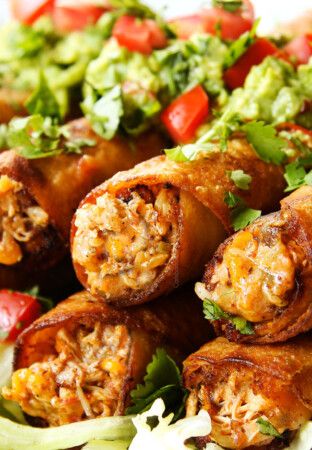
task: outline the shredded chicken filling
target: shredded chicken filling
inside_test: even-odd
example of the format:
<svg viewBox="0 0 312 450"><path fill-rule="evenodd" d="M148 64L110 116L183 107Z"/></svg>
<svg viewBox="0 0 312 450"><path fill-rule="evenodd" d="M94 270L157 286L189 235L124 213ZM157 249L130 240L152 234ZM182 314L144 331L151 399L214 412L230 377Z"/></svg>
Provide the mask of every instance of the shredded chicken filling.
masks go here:
<svg viewBox="0 0 312 450"><path fill-rule="evenodd" d="M273 410L273 405L271 401L253 390L253 373L248 371L243 373L234 371L230 375L228 379L221 382L215 386L211 393L211 386L201 385L198 391L193 391L188 401L187 409L188 415L195 415L200 408L207 410L211 416L212 422L212 432L209 437L220 445L232 449L249 447L253 445L258 446L270 443L275 438L261 433L259 425L257 421L260 417L271 422L270 415L270 410ZM274 406L274 423L279 424L279 414L281 414L278 408ZM278 431L282 432L286 430L280 427Z"/></svg>
<svg viewBox="0 0 312 450"><path fill-rule="evenodd" d="M1 233L0 248L0 264L12 265L20 261L23 257L23 245L29 242L49 226L49 218L46 212L34 202L21 183L17 182L5 175L0 176L0 229Z"/></svg>
<svg viewBox="0 0 312 450"><path fill-rule="evenodd" d="M51 426L55 426L101 416L112 416L116 412L122 393L123 384L127 374L128 361L130 349L130 337L127 329L124 325L110 326L97 322L92 329L81 325L72 331L62 328L57 333L55 339L55 353L45 356L42 361L33 363L30 367L17 370L12 377L12 388L3 388L3 397L18 402L23 410L31 416L42 418Z"/></svg>
<svg viewBox="0 0 312 450"><path fill-rule="evenodd" d="M177 221L176 214L178 203L178 197L175 189L167 186L159 185L152 188L140 186L117 197L107 193L97 198L95 204L88 203L78 210L75 223L77 230L73 244L73 258L85 271L92 293L102 292L108 296L121 295L132 290L139 290L152 283L164 267L171 255L173 230Z"/></svg>
<svg viewBox="0 0 312 450"><path fill-rule="evenodd" d="M208 287L205 292L201 289L200 295L215 301L224 311L241 316L248 320L255 323L273 319L275 315L287 307L291 298L289 294L296 286L296 270L301 264L300 257L290 246L283 243L280 230L268 241L257 238L252 231L247 230L239 232L225 249L222 262L216 265Z"/></svg>

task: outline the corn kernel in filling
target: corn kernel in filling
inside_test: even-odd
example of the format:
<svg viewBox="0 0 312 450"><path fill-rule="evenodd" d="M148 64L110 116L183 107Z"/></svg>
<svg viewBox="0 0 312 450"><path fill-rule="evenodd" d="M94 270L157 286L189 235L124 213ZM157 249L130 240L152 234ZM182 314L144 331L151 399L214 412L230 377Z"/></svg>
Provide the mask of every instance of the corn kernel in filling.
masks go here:
<svg viewBox="0 0 312 450"><path fill-rule="evenodd" d="M237 233L224 250L222 261L216 264L208 286L204 289L198 289L199 296L213 300L226 312L243 317L247 320L256 323L272 319L288 305L291 298L291 292L296 286L296 272L301 266L303 256L289 242L285 243L283 239L283 234L280 227L272 228L268 227L268 235L263 229L260 233L251 228Z"/></svg>
<svg viewBox="0 0 312 450"><path fill-rule="evenodd" d="M15 264L22 260L23 256L23 246L35 238L47 228L49 224L49 218L46 212L40 207L36 203L27 192L21 183L14 180L5 175L0 176L0 230L1 234L0 245L0 264L11 265Z"/></svg>
<svg viewBox="0 0 312 450"><path fill-rule="evenodd" d="M3 388L3 396L20 404L23 411L31 416L38 417L45 420L50 426L56 426L81 420L103 416L112 416L117 409L123 385L127 375L127 366L130 349L130 338L127 328L122 325L111 326L97 322L92 328L81 325L71 330L61 328L57 333L55 339L55 353L45 356L43 360L33 363L30 367L17 370L12 377L12 388Z"/></svg>
<svg viewBox="0 0 312 450"><path fill-rule="evenodd" d="M143 186L137 186L135 190L128 190L117 196L107 193L97 198L95 204L87 203L77 211L75 224L77 228L73 244L73 260L84 269L92 293L105 293L106 297L122 295L130 291L139 290L152 283L164 267L171 255L173 230L177 227L178 196L175 189L161 184L150 188Z"/></svg>

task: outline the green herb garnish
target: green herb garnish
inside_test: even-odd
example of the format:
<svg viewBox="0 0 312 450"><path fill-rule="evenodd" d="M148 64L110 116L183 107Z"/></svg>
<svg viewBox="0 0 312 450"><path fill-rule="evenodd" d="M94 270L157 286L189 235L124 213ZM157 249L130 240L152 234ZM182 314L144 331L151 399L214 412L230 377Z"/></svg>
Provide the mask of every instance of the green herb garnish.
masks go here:
<svg viewBox="0 0 312 450"><path fill-rule="evenodd" d="M186 391L182 385L182 380L180 370L172 359L164 349L157 349L155 354L147 367L144 379L144 384L140 384L130 393L133 405L127 409L127 414L136 414L141 413L149 409L153 403L158 398L162 398L166 405L167 409L175 413L174 420L180 418L183 413L186 396Z"/></svg>
<svg viewBox="0 0 312 450"><path fill-rule="evenodd" d="M48 117L44 117L38 114L22 118L18 118L12 119L8 126L7 137L8 145L13 148L22 156L28 159L44 158L58 155L62 153L73 153L80 154L83 147L95 146L95 141L88 139L77 139L71 138L70 133L66 125L61 127L54 118Z"/></svg>
<svg viewBox="0 0 312 450"><path fill-rule="evenodd" d="M225 196L224 201L229 207L231 210L231 221L234 231L237 231L243 229L255 220L261 215L261 211L250 208L247 206L243 199L228 191Z"/></svg>
<svg viewBox="0 0 312 450"><path fill-rule="evenodd" d="M253 121L246 124L242 126L242 130L246 133L246 136L249 143L251 143L260 158L264 161L268 163L272 163L278 165L284 162L286 155L282 149L286 146L285 140L277 136L277 132L273 125L267 125L262 121Z"/></svg>
<svg viewBox="0 0 312 450"><path fill-rule="evenodd" d="M255 21L251 30L242 34L239 38L232 43L229 48L227 54L225 58L223 68L227 69L234 65L238 59L242 56L255 41L256 34L260 19Z"/></svg>
<svg viewBox="0 0 312 450"><path fill-rule="evenodd" d="M252 177L244 172L243 170L235 170L231 171L226 172L228 176L234 183L237 188L244 190L248 190L250 186L251 180L252 182Z"/></svg>
<svg viewBox="0 0 312 450"><path fill-rule="evenodd" d="M255 333L253 329L252 324L245 319L241 317L235 316L224 311L220 307L217 303L209 299L205 299L203 303L203 309L205 318L211 321L222 320L224 319L230 321L234 326L237 331L244 335L250 335Z"/></svg>
<svg viewBox="0 0 312 450"><path fill-rule="evenodd" d="M272 436L276 438L283 439L283 437L270 422L262 418L260 418L257 420L257 424L259 425L260 432L265 435Z"/></svg>
<svg viewBox="0 0 312 450"><path fill-rule="evenodd" d="M40 71L39 78L39 82L37 87L30 97L26 101L25 105L29 113L33 115L35 114L39 114L44 117L51 117L59 119L61 118L60 107L53 93L48 84L45 76L43 72L44 71Z"/></svg>

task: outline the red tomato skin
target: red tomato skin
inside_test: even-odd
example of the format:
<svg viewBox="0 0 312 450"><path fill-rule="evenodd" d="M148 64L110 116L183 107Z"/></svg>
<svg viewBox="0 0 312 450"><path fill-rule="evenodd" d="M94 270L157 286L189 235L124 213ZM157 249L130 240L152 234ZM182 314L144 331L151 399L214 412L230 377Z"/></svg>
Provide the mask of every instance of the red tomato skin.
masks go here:
<svg viewBox="0 0 312 450"><path fill-rule="evenodd" d="M306 35L299 36L295 38L284 47L285 52L291 56L295 56L298 64L308 64L309 60L312 55L312 34L304 34Z"/></svg>
<svg viewBox="0 0 312 450"><path fill-rule="evenodd" d="M163 122L172 138L178 143L189 143L194 139L197 129L204 121L208 117L209 111L209 98L203 88L199 85L177 98L162 112L161 117L162 122Z"/></svg>
<svg viewBox="0 0 312 450"><path fill-rule="evenodd" d="M283 130L292 132L299 131L304 134L308 135L308 136L312 137L312 130L310 130L306 128L291 122L283 122L285 123L280 123L277 127L278 130L281 131Z"/></svg>
<svg viewBox="0 0 312 450"><path fill-rule="evenodd" d="M44 14L51 14L54 6L55 0L10 0L10 6L13 17L20 22L26 24L30 25L37 20L40 16Z"/></svg>
<svg viewBox="0 0 312 450"><path fill-rule="evenodd" d="M9 334L5 337L4 342L14 342L19 334L32 323L35 319L39 317L42 308L36 298L27 294L23 293L6 290L0 290L0 330Z"/></svg>
<svg viewBox="0 0 312 450"><path fill-rule="evenodd" d="M140 22L136 17L126 15L119 18L114 25L112 34L117 40L120 45L125 47L129 50L139 52L145 54L150 54L152 51L152 46L150 40L150 33L148 28L144 22Z"/></svg>
<svg viewBox="0 0 312 450"><path fill-rule="evenodd" d="M252 28L253 21L245 18L237 14L232 13L224 10L220 8L212 8L203 11L203 17L205 24L205 31L211 34L215 35L219 26L221 34L222 39L227 40L234 40L238 39L240 35Z"/></svg>
<svg viewBox="0 0 312 450"><path fill-rule="evenodd" d="M135 52L139 52L143 54L150 54L154 48L163 48L168 43L165 35L154 20L141 20L133 16L126 15L119 18L114 25L112 34L121 46L125 47L129 50Z"/></svg>
<svg viewBox="0 0 312 450"><path fill-rule="evenodd" d="M247 50L235 64L224 72L224 80L226 84L230 89L234 89L243 86L246 78L252 66L260 64L267 56L272 55L278 55L279 51L275 45L265 38L258 38L255 43L250 46Z"/></svg>
<svg viewBox="0 0 312 450"><path fill-rule="evenodd" d="M90 5L81 5L79 6L56 6L53 11L53 20L54 24L58 31L62 33L66 33L74 31L78 31L83 29L87 26L96 23L105 11L104 9L96 6Z"/></svg>

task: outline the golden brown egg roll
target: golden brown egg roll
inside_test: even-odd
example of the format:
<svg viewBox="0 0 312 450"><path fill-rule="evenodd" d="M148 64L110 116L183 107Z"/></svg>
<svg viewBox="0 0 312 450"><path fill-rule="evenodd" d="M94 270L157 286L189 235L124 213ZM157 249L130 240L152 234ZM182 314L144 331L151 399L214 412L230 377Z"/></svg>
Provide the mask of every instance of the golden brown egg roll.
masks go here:
<svg viewBox="0 0 312 450"><path fill-rule="evenodd" d="M147 307L140 306L128 309L117 310L102 302L98 302L86 291L74 295L40 318L21 334L16 345L14 369L11 388L4 389L3 393L6 398L18 401L24 412L33 417L43 419L49 426L54 426L96 417L124 414L130 400L129 393L142 379L157 347L165 348L171 356L179 362L188 354L208 339L210 334L207 329L202 315L200 301L193 296L192 290L176 292L170 297Z"/></svg>
<svg viewBox="0 0 312 450"><path fill-rule="evenodd" d="M312 187L308 186L299 189L281 201L281 211L262 217L243 230L233 235L220 246L211 262L207 265L203 282L197 284L196 290L201 299L207 299L216 303L225 313L243 318L252 324L252 334L242 334L237 331L231 318L224 317L214 322L217 333L226 335L228 339L235 341L264 343L281 342L307 331L312 328L312 303L311 299L312 285Z"/></svg>
<svg viewBox="0 0 312 450"><path fill-rule="evenodd" d="M80 201L91 189L120 170L131 168L138 162L160 153L165 141L159 132L147 133L132 141L127 141L121 137L117 137L110 141L104 140L94 133L86 119L79 119L69 123L70 136L73 141L80 139L93 141L95 145L83 148L81 154L65 153L52 157L36 159L27 159L21 156L13 149L0 154L0 224L1 230L0 253L0 267L8 267L19 272L23 270L30 272L47 269L55 265L68 251L69 232L71 219Z"/></svg>
<svg viewBox="0 0 312 450"><path fill-rule="evenodd" d="M281 168L261 161L246 140L235 138L230 141L227 152L220 152L218 145L207 157L191 162L178 163L161 156L145 162L126 172L120 173L92 191L80 205L73 220L72 229L72 256L77 275L83 286L96 296L101 296L118 307L143 303L170 291L179 285L201 274L206 261L231 229L230 211L224 200L227 190L237 194L251 207L268 211L273 210L283 193L284 182ZM248 191L240 191L229 178L226 171L241 169L252 176L252 182Z"/></svg>
<svg viewBox="0 0 312 450"><path fill-rule="evenodd" d="M310 380L312 376L312 342L310 337L305 337L291 343L275 345L246 345L231 343L224 338L219 338L205 345L195 353L188 357L184 363L183 377L185 386L190 392L187 402L187 416L196 415L201 408L208 411L212 420L212 434L198 442L203 446L211 440L226 448L236 449L264 447L269 444L276 448L273 442L282 440L266 433L271 424L280 436L287 430L296 430L306 421L312 418L312 393Z"/></svg>

